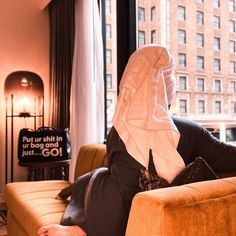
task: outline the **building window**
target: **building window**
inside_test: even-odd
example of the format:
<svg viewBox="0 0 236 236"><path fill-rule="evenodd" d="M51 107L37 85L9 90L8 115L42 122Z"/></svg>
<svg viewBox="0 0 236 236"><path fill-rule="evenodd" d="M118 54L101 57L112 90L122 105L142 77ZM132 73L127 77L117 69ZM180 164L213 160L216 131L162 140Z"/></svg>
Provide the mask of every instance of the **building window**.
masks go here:
<svg viewBox="0 0 236 236"><path fill-rule="evenodd" d="M205 82L203 78L198 78L197 81L197 85L198 91L203 92L205 89Z"/></svg>
<svg viewBox="0 0 236 236"><path fill-rule="evenodd" d="M203 100L199 100L198 103L198 113L202 114L205 113L205 101Z"/></svg>
<svg viewBox="0 0 236 236"><path fill-rule="evenodd" d="M230 92L235 93L236 93L236 81L230 81Z"/></svg>
<svg viewBox="0 0 236 236"><path fill-rule="evenodd" d="M179 104L180 113L187 113L187 100L185 99L180 99Z"/></svg>
<svg viewBox="0 0 236 236"><path fill-rule="evenodd" d="M234 33L235 31L235 21L234 20L230 20L229 23L229 32Z"/></svg>
<svg viewBox="0 0 236 236"><path fill-rule="evenodd" d="M105 0L105 13L107 14L111 14L111 0Z"/></svg>
<svg viewBox="0 0 236 236"><path fill-rule="evenodd" d="M220 38L218 37L214 37L213 46L214 50L219 51L220 49Z"/></svg>
<svg viewBox="0 0 236 236"><path fill-rule="evenodd" d="M221 63L220 59L214 59L214 63L213 68L214 66L214 71L217 72L221 71Z"/></svg>
<svg viewBox="0 0 236 236"><path fill-rule="evenodd" d="M235 0L229 0L229 11L231 12L235 12Z"/></svg>
<svg viewBox="0 0 236 236"><path fill-rule="evenodd" d="M106 74L106 83L107 89L111 89L112 87L112 75L110 74Z"/></svg>
<svg viewBox="0 0 236 236"><path fill-rule="evenodd" d="M145 9L143 7L139 7L138 10L138 20L141 21L145 21Z"/></svg>
<svg viewBox="0 0 236 236"><path fill-rule="evenodd" d="M204 57L202 56L197 56L197 69L204 69Z"/></svg>
<svg viewBox="0 0 236 236"><path fill-rule="evenodd" d="M178 20L185 21L186 19L186 14L185 7L183 6L178 6Z"/></svg>
<svg viewBox="0 0 236 236"><path fill-rule="evenodd" d="M186 67L187 64L186 59L186 54L182 53L180 53L178 54L178 58L179 66L182 67Z"/></svg>
<svg viewBox="0 0 236 236"><path fill-rule="evenodd" d="M112 34L111 31L111 24L106 24L106 39L111 39Z"/></svg>
<svg viewBox="0 0 236 236"><path fill-rule="evenodd" d="M213 23L214 29L220 29L220 17L218 16L213 16Z"/></svg>
<svg viewBox="0 0 236 236"><path fill-rule="evenodd" d="M204 35L199 33L196 35L196 41L197 47L201 47L199 48L204 47Z"/></svg>
<svg viewBox="0 0 236 236"><path fill-rule="evenodd" d="M139 31L138 34L138 43L139 47L144 45L145 43L145 32L143 31Z"/></svg>
<svg viewBox="0 0 236 236"><path fill-rule="evenodd" d="M229 64L229 73L231 74L236 73L236 66L235 61L230 61Z"/></svg>
<svg viewBox="0 0 236 236"><path fill-rule="evenodd" d="M215 92L221 92L221 80L215 80Z"/></svg>
<svg viewBox="0 0 236 236"><path fill-rule="evenodd" d="M186 34L185 30L178 30L178 40L179 44L186 44Z"/></svg>
<svg viewBox="0 0 236 236"><path fill-rule="evenodd" d="M204 23L204 13L201 11L197 11L196 20L198 25L203 25Z"/></svg>
<svg viewBox="0 0 236 236"><path fill-rule="evenodd" d="M197 3L204 3L204 0L197 0Z"/></svg>
<svg viewBox="0 0 236 236"><path fill-rule="evenodd" d="M151 9L151 21L155 20L156 18L156 9L154 5Z"/></svg>
<svg viewBox="0 0 236 236"><path fill-rule="evenodd" d="M215 112L216 114L220 114L221 112L221 101L215 101Z"/></svg>
<svg viewBox="0 0 236 236"><path fill-rule="evenodd" d="M236 112L236 102L231 102L231 113L235 114Z"/></svg>
<svg viewBox="0 0 236 236"><path fill-rule="evenodd" d="M112 64L112 51L110 49L106 49L106 63L108 64Z"/></svg>
<svg viewBox="0 0 236 236"><path fill-rule="evenodd" d="M151 43L156 43L157 42L156 37L156 32L157 31L153 30L151 32Z"/></svg>
<svg viewBox="0 0 236 236"><path fill-rule="evenodd" d="M213 0L213 4L214 8L220 8L220 0Z"/></svg>
<svg viewBox="0 0 236 236"><path fill-rule="evenodd" d="M235 41L230 40L229 43L229 52L231 53L235 53L236 51L236 45Z"/></svg>
<svg viewBox="0 0 236 236"><path fill-rule="evenodd" d="M185 76L179 76L179 89L182 90L187 90L187 77Z"/></svg>

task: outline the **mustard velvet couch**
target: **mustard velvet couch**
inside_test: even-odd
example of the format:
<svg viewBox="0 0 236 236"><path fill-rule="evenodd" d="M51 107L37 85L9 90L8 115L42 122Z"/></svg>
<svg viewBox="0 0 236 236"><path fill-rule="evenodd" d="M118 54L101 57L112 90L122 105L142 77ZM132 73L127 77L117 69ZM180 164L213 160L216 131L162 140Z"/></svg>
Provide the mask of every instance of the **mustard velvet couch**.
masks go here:
<svg viewBox="0 0 236 236"><path fill-rule="evenodd" d="M236 177L231 177L210 181L201 182L180 186L155 190L139 193L134 197L129 218L126 232L126 236L236 236ZM55 198L60 190L69 185L69 182L62 180L49 180L47 181L19 182L10 183L6 185L5 194L5 200L8 207L8 236L36 236L39 227L51 223L59 223L68 201L56 200ZM82 146L79 153L75 171L75 178L95 168L107 165L105 144L87 144ZM96 235L99 236L110 236L108 235Z"/></svg>

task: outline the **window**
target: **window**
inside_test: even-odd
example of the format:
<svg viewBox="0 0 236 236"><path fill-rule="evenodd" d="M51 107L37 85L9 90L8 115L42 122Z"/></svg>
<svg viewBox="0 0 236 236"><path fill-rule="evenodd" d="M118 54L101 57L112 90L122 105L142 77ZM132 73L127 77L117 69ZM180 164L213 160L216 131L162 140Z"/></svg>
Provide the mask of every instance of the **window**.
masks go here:
<svg viewBox="0 0 236 236"><path fill-rule="evenodd" d="M231 12L235 12L235 0L229 0L229 11Z"/></svg>
<svg viewBox="0 0 236 236"><path fill-rule="evenodd" d="M198 25L203 25L204 23L204 13L201 11L197 11L196 20Z"/></svg>
<svg viewBox="0 0 236 236"><path fill-rule="evenodd" d="M205 113L205 101L203 100L199 100L198 103L198 113L202 114Z"/></svg>
<svg viewBox="0 0 236 236"><path fill-rule="evenodd" d="M183 6L178 6L178 20L185 21L186 20L186 16L185 7Z"/></svg>
<svg viewBox="0 0 236 236"><path fill-rule="evenodd" d="M205 1L203 0L197 0L197 3L203 3Z"/></svg>
<svg viewBox="0 0 236 236"><path fill-rule="evenodd" d="M205 84L203 83L205 83L203 78L198 78L197 81L197 85L198 91L202 91L201 92L205 90Z"/></svg>
<svg viewBox="0 0 236 236"><path fill-rule="evenodd" d="M141 21L145 21L145 9L143 7L139 7L138 10L138 20Z"/></svg>
<svg viewBox="0 0 236 236"><path fill-rule="evenodd" d="M215 80L215 92L221 92L221 80Z"/></svg>
<svg viewBox="0 0 236 236"><path fill-rule="evenodd" d="M217 72L221 71L221 63L220 59L216 58L218 59L214 59L214 63L213 68L214 66L214 71Z"/></svg>
<svg viewBox="0 0 236 236"><path fill-rule="evenodd" d="M221 112L221 101L215 101L215 112L216 114L220 114Z"/></svg>
<svg viewBox="0 0 236 236"><path fill-rule="evenodd" d="M214 37L213 46L214 50L219 51L220 49L220 38L218 37Z"/></svg>
<svg viewBox="0 0 236 236"><path fill-rule="evenodd" d="M186 44L186 34L185 30L178 30L178 40L179 44Z"/></svg>
<svg viewBox="0 0 236 236"><path fill-rule="evenodd" d="M229 64L229 73L231 74L236 73L236 66L235 61L230 61Z"/></svg>
<svg viewBox="0 0 236 236"><path fill-rule="evenodd" d="M112 51L110 49L106 49L106 62L107 64L111 64L112 62Z"/></svg>
<svg viewBox="0 0 236 236"><path fill-rule="evenodd" d="M182 90L186 90L187 88L187 80L186 76L179 76L179 89Z"/></svg>
<svg viewBox="0 0 236 236"><path fill-rule="evenodd" d="M230 81L230 92L235 93L236 93L236 81Z"/></svg>
<svg viewBox="0 0 236 236"><path fill-rule="evenodd" d="M213 4L214 8L219 8L220 6L220 0L213 0Z"/></svg>
<svg viewBox="0 0 236 236"><path fill-rule="evenodd" d="M204 57L202 56L197 56L197 69L204 69Z"/></svg>
<svg viewBox="0 0 236 236"><path fill-rule="evenodd" d="M236 51L236 45L235 41L230 40L229 43L229 52L231 53L235 53Z"/></svg>
<svg viewBox="0 0 236 236"><path fill-rule="evenodd" d="M229 23L229 32L234 33L235 31L235 21L234 20L230 20Z"/></svg>
<svg viewBox="0 0 236 236"><path fill-rule="evenodd" d="M199 33L197 33L196 37L196 41L197 47L201 47L199 48L204 47L204 35Z"/></svg>
<svg viewBox="0 0 236 236"><path fill-rule="evenodd" d="M235 114L236 112L236 102L231 102L231 113Z"/></svg>
<svg viewBox="0 0 236 236"><path fill-rule="evenodd" d="M156 43L157 42L156 37L156 32L157 31L153 30L151 32L151 43Z"/></svg>
<svg viewBox="0 0 236 236"><path fill-rule="evenodd" d="M111 34L112 36L111 31L111 24L106 24L106 39L111 39Z"/></svg>
<svg viewBox="0 0 236 236"><path fill-rule="evenodd" d="M186 67L187 64L186 59L186 54L182 53L180 53L178 54L178 58L179 66L182 67Z"/></svg>
<svg viewBox="0 0 236 236"><path fill-rule="evenodd" d="M139 31L138 34L138 43L139 47L145 44L145 32L143 31Z"/></svg>
<svg viewBox="0 0 236 236"><path fill-rule="evenodd" d="M105 13L107 14L111 14L111 0L105 0Z"/></svg>
<svg viewBox="0 0 236 236"><path fill-rule="evenodd" d="M180 99L179 104L180 113L187 113L187 100L185 99Z"/></svg>
<svg viewBox="0 0 236 236"><path fill-rule="evenodd" d="M156 19L156 10L155 6L151 8L151 21L152 21Z"/></svg>
<svg viewBox="0 0 236 236"><path fill-rule="evenodd" d="M106 74L106 83L107 89L111 89L112 87L112 75L110 74Z"/></svg>
<svg viewBox="0 0 236 236"><path fill-rule="evenodd" d="M213 16L213 23L214 29L220 29L220 17L218 16Z"/></svg>

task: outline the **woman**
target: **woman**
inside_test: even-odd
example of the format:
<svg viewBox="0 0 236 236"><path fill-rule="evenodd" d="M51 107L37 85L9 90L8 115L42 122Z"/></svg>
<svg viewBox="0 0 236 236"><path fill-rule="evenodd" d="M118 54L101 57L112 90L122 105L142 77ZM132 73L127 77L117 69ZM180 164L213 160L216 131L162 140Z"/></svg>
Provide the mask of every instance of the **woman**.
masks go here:
<svg viewBox="0 0 236 236"><path fill-rule="evenodd" d="M77 188L81 188L75 197L80 194L80 209L79 220L76 226L51 225L40 228L38 232L40 236L58 236L62 235L79 236L124 236L132 200L135 194L142 190L142 175L151 165L152 172L156 173L163 186L170 185L189 163L201 156L215 172L236 171L236 148L222 143L213 137L210 133L200 126L189 121L173 118L169 115L168 108L172 101L175 93L175 80L173 76L173 60L166 49L157 45L148 45L135 52L129 60L121 81L117 105L113 120L113 127L109 133L107 141L108 169L91 173L77 181Z"/></svg>

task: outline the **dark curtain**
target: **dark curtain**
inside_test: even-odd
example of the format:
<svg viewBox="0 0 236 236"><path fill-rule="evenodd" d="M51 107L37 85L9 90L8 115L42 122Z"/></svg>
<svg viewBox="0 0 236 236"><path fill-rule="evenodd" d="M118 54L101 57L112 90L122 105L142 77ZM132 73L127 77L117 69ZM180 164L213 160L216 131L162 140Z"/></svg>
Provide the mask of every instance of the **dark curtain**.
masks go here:
<svg viewBox="0 0 236 236"><path fill-rule="evenodd" d="M54 127L60 128L64 128L69 127L70 123L70 95L72 71L73 57L74 40L75 22L75 0L53 0L49 5L50 34L50 101L50 124Z"/></svg>

